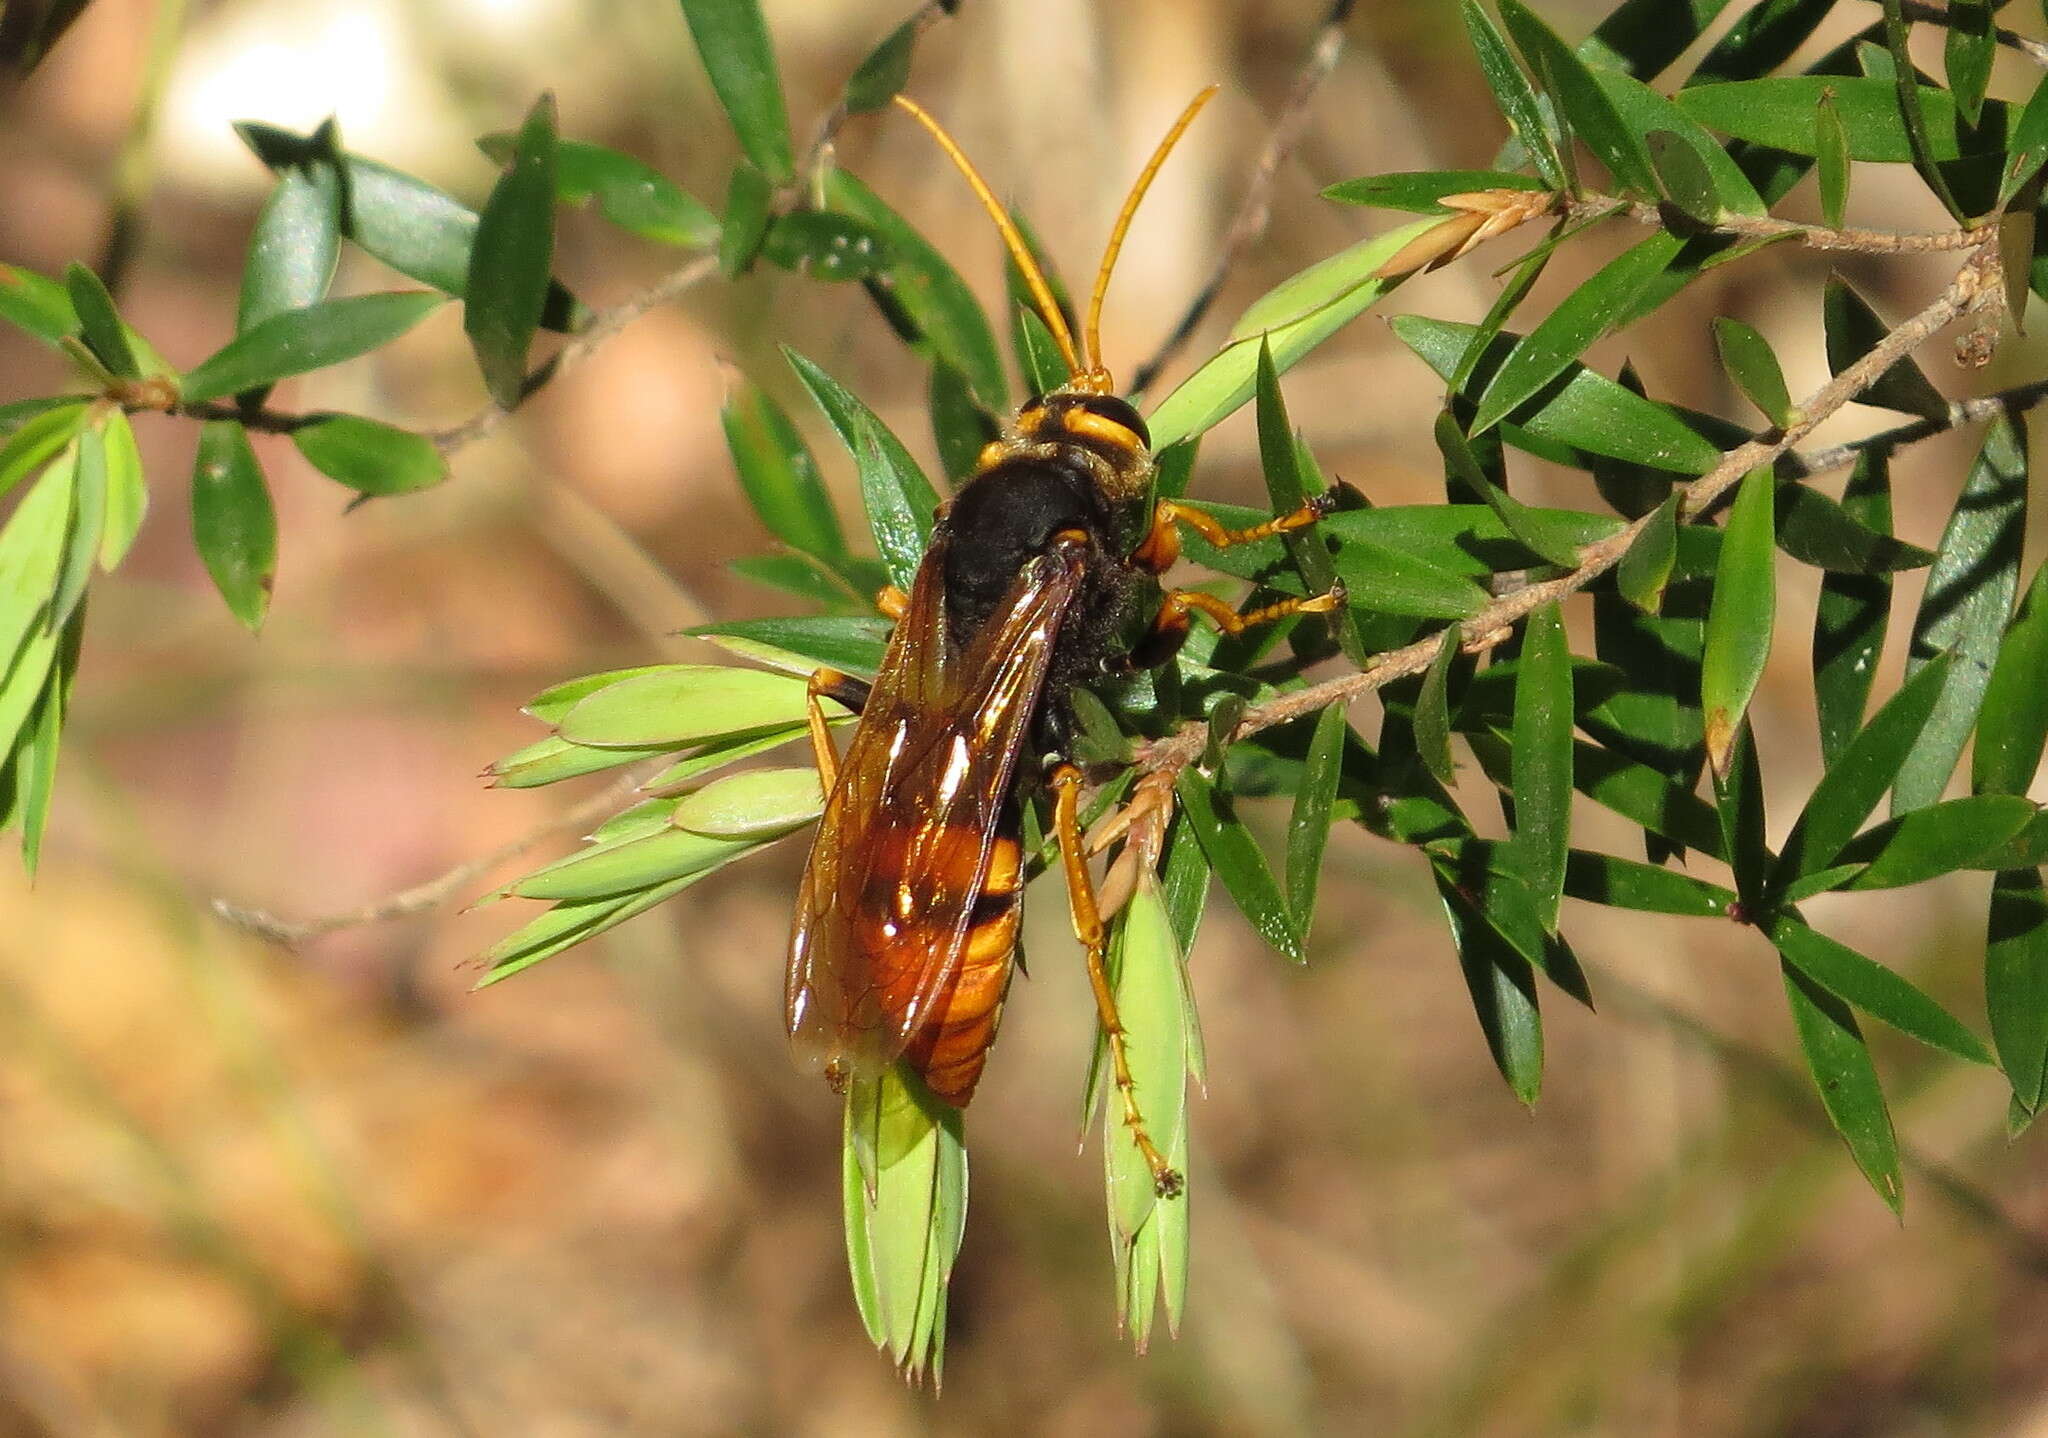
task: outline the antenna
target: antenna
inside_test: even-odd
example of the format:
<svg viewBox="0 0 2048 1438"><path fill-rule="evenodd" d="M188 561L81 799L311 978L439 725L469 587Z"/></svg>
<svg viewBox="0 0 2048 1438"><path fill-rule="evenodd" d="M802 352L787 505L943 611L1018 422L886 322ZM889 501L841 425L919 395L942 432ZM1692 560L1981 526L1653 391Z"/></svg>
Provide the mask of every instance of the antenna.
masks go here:
<svg viewBox="0 0 2048 1438"><path fill-rule="evenodd" d="M1114 387L1102 359L1100 336L1100 317L1111 274L1135 212L1165 160L1198 114L1220 88L1212 83L1191 100L1156 148L1132 187L1118 215L1095 278L1086 315L1084 337L1087 371L1074 376L1088 387L1107 392Z"/></svg>
<svg viewBox="0 0 2048 1438"><path fill-rule="evenodd" d="M1078 380L1087 372L1045 276L1010 217L963 151L936 119L909 97L899 92L892 97L895 104L910 114L929 132L966 179L999 232L1010 255L1025 280L1038 311L1053 336L1071 376Z"/></svg>

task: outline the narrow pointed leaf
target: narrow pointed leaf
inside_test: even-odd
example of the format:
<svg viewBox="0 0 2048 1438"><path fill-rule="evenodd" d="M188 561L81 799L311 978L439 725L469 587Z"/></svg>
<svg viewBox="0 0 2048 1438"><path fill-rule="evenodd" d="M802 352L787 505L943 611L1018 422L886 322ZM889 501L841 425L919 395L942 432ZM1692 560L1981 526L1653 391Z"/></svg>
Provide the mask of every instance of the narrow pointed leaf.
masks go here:
<svg viewBox="0 0 2048 1438"><path fill-rule="evenodd" d="M1576 135L1606 167L1619 190L1652 197L1657 191L1652 165L1640 132L1629 128L1586 66L1544 21L1519 0L1501 0L1502 21L1533 72L1543 79L1545 91Z"/></svg>
<svg viewBox="0 0 2048 1438"><path fill-rule="evenodd" d="M1296 791L1289 824L1286 873L1288 905L1299 933L1306 937L1311 931L1324 855L1333 822L1332 814L1340 784L1348 725L1343 705L1331 705L1318 714L1308 750L1301 785Z"/></svg>
<svg viewBox="0 0 2048 1438"><path fill-rule="evenodd" d="M1891 581L1883 574L1829 573L1824 577L1816 613L1812 645L1816 696L1823 759L1831 764L1859 731L1887 631L1892 595ZM1876 534L1889 534L1892 526L1888 455L1874 448L1860 455L1845 492L1843 511Z"/></svg>
<svg viewBox="0 0 2048 1438"><path fill-rule="evenodd" d="M181 394L188 403L215 399L346 361L381 347L413 327L445 300L441 294L413 291L363 295L327 301L277 315L245 331L188 373L181 383Z"/></svg>
<svg viewBox="0 0 2048 1438"><path fill-rule="evenodd" d="M1701 688L1708 759L1717 772L1725 772L1732 745L1769 656L1776 610L1774 559L1773 478L1767 467L1746 475L1727 519L1707 624L1701 671Z"/></svg>
<svg viewBox="0 0 2048 1438"><path fill-rule="evenodd" d="M1838 277L1830 277L1824 296L1824 322L1830 371L1836 376L1882 341L1889 328L1866 301ZM1910 356L1902 356L1858 399L1863 403L1885 407L1945 423L1949 405Z"/></svg>
<svg viewBox="0 0 2048 1438"><path fill-rule="evenodd" d="M495 185L483 209L473 245L465 287L464 326L493 400L502 408L512 409L523 395L529 349L539 325L553 260L555 177L555 101L545 93L535 103L521 127L512 160Z"/></svg>
<svg viewBox="0 0 2048 1438"><path fill-rule="evenodd" d="M356 415L335 414L315 417L313 422L294 429L290 437L301 454L321 473L365 495L389 495L413 492L436 485L448 477L447 462L429 437Z"/></svg>
<svg viewBox="0 0 2048 1438"><path fill-rule="evenodd" d="M80 325L80 335L89 350L115 377L131 379L138 378L142 372L130 345L126 329L103 282L88 268L74 262L66 271L66 287Z"/></svg>
<svg viewBox="0 0 2048 1438"><path fill-rule="evenodd" d="M1184 771L1177 787L1183 811L1215 873L1260 937L1293 963L1306 962L1298 925L1258 845L1230 805L1196 769Z"/></svg>
<svg viewBox="0 0 2048 1438"><path fill-rule="evenodd" d="M1739 320L1724 316L1713 320L1714 333L1722 364L1736 384L1773 425L1782 427L1792 422L1793 408L1783 372L1768 342L1752 327Z"/></svg>
<svg viewBox="0 0 2048 1438"><path fill-rule="evenodd" d="M1731 889L1659 866L1576 849L1570 851L1564 873L1564 894L1575 899L1630 910L1695 917L1726 918L1738 898Z"/></svg>
<svg viewBox="0 0 2048 1438"><path fill-rule="evenodd" d="M743 376L734 375L720 417L744 492L769 533L801 552L829 560L845 555L845 543L832 502L812 455L783 409L766 391Z"/></svg>
<svg viewBox="0 0 2048 1438"><path fill-rule="evenodd" d="M1986 1001L1993 1041L2017 1102L2031 1114L2041 1107L2048 1070L2048 899L2038 867L1999 873L1994 884L1989 908L1985 970Z"/></svg>
<svg viewBox="0 0 2048 1438"><path fill-rule="evenodd" d="M784 834L814 821L822 810L824 799L817 770L809 765L802 767L755 769L727 776L683 797L673 812L672 821L676 828L711 837L733 839L764 839Z"/></svg>
<svg viewBox="0 0 2048 1438"><path fill-rule="evenodd" d="M1856 890L1901 887L1967 868L1979 868L2003 863L2005 843L2021 834L2038 817L2036 807L2024 797L2012 795L1974 795L1931 804L1902 813L1845 844L1837 857L1842 864L1862 864L1864 868L1842 888Z"/></svg>
<svg viewBox="0 0 2048 1438"><path fill-rule="evenodd" d="M1448 686L1450 673L1459 653L1462 632L1459 626L1453 625L1442 631L1437 651L1417 692L1413 722L1414 740L1418 756L1437 778L1446 783L1454 782L1455 772L1450 742L1451 725L1448 709Z"/></svg>
<svg viewBox="0 0 2048 1438"><path fill-rule="evenodd" d="M1809 927L1788 913L1774 919L1768 935L1787 963L1827 991L1937 1049L1971 1063L1992 1064L1991 1055L1978 1038L1923 991L1893 971Z"/></svg>
<svg viewBox="0 0 2048 1438"><path fill-rule="evenodd" d="M2002 416L1987 427L1980 452L1942 536L1915 624L1908 660L1909 676L1944 652L1957 656L1933 715L1901 768L1893 789L1892 810L1896 814L1934 802L1943 791L1975 724L2014 602L2026 522L2028 460L2025 428Z"/></svg>
<svg viewBox="0 0 2048 1438"><path fill-rule="evenodd" d="M1506 42L1486 12L1473 0L1462 0L1461 15L1478 60L1481 73L1502 112L1534 162L1548 187L1559 192L1567 188L1567 173L1554 132L1539 107L1536 94L1514 60Z"/></svg>
<svg viewBox="0 0 2048 1438"><path fill-rule="evenodd" d="M1439 868L1433 870L1467 987L1489 1051L1511 1090L1522 1103L1533 1106L1541 1094L1544 1049L1542 1025L1532 965L1487 922Z"/></svg>
<svg viewBox="0 0 2048 1438"><path fill-rule="evenodd" d="M677 665L623 678L578 700L559 720L558 734L572 742L602 747L637 747L711 741L791 727L803 723L807 715L806 684L793 676L722 666Z"/></svg>
<svg viewBox="0 0 2048 1438"><path fill-rule="evenodd" d="M107 509L99 560L102 570L112 571L125 558L140 530L147 508L148 497L139 451L127 416L116 410L106 417L104 435L108 486Z"/></svg>
<svg viewBox="0 0 2048 1438"><path fill-rule="evenodd" d="M1832 864L1887 790L1927 722L1946 683L1952 660L1944 655L1923 668L1899 688L1844 749L1834 755L1784 845L1780 871L1785 876L1810 873Z"/></svg>
<svg viewBox="0 0 2048 1438"><path fill-rule="evenodd" d="M581 206L594 202L606 221L638 237L681 248L710 249L717 245L720 229L718 218L705 205L666 176L640 160L605 146L556 138L555 194L558 205ZM511 132L481 136L478 147L495 162L508 163L516 152L517 136Z"/></svg>
<svg viewBox="0 0 2048 1438"><path fill-rule="evenodd" d="M314 148L302 163L282 169L252 233L242 279L236 326L238 334L285 311L310 305L324 298L336 268L343 218L342 175L333 124L330 120L313 136Z"/></svg>
<svg viewBox="0 0 2048 1438"><path fill-rule="evenodd" d="M1787 961L1782 964L1785 985L1805 1062L1830 1120L1847 1145L1854 1160L1881 1199L1896 1213L1902 1211L1903 1193L1895 1131L1868 1049L1852 1012L1848 1006Z"/></svg>
<svg viewBox="0 0 2048 1438"><path fill-rule="evenodd" d="M747 156L758 169L779 186L794 178L795 168L784 97L768 31L757 0L681 0L684 15L712 85Z"/></svg>
<svg viewBox="0 0 2048 1438"><path fill-rule="evenodd" d="M1678 495L1673 494L1660 505L1625 553L1616 573L1616 584L1623 597L1647 614L1659 613L1677 554Z"/></svg>
<svg viewBox="0 0 2048 1438"><path fill-rule="evenodd" d="M1527 175L1497 170L1445 170L1371 175L1327 186L1320 194L1327 200L1426 214L1450 214L1454 211L1438 203L1442 197L1496 189L1543 190L1542 182Z"/></svg>
<svg viewBox="0 0 2048 1438"><path fill-rule="evenodd" d="M1634 308L1644 291L1663 275L1684 245L1679 237L1660 231L1623 252L1565 298L1511 352L1481 396L1468 432L1476 435L1491 427L1565 371L1588 348Z"/></svg>
<svg viewBox="0 0 2048 1438"><path fill-rule="evenodd" d="M0 264L0 319L52 345L80 331L80 320L67 288L43 275L21 267Z"/></svg>
<svg viewBox="0 0 2048 1438"><path fill-rule="evenodd" d="M1515 823L1509 846L1512 860L1529 885L1545 929L1555 932L1569 838L1573 764L1573 705L1570 654L1559 607L1554 602L1533 612L1525 624L1517 678L1513 734Z"/></svg>
<svg viewBox="0 0 2048 1438"><path fill-rule="evenodd" d="M2048 76L2036 83L2032 94L2015 122L2008 147L2008 158L1999 189L1998 202L2003 207L2048 161Z"/></svg>
<svg viewBox="0 0 2048 1438"><path fill-rule="evenodd" d="M276 518L265 479L242 425L233 421L211 421L202 427L192 480L192 521L195 544L212 578L236 618L253 631L260 627L267 610L276 562Z"/></svg>
<svg viewBox="0 0 2048 1438"><path fill-rule="evenodd" d="M2026 793L2032 783L2048 736L2048 611L2048 565L2043 565L2036 573L2018 613L2002 638L1981 705L1972 758L1972 787L1975 792Z"/></svg>
<svg viewBox="0 0 2048 1438"><path fill-rule="evenodd" d="M938 496L923 473L897 438L868 407L809 360L785 347L784 353L857 462L870 525L893 583L908 592L930 533Z"/></svg>

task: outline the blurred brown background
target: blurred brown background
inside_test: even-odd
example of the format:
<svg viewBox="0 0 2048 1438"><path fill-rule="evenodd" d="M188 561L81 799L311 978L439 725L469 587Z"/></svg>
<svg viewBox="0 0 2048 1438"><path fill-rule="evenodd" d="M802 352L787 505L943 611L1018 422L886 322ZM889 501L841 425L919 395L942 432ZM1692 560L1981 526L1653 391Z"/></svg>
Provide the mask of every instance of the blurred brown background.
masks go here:
<svg viewBox="0 0 2048 1438"><path fill-rule="evenodd" d="M764 271L641 320L423 495L357 510L281 442L262 442L283 525L277 599L260 639L233 625L191 553L183 507L192 426L140 421L155 505L136 557L98 590L44 874L32 888L0 861L0 1435L875 1434L2048 1434L2048 1163L2039 1134L2007 1146L2000 1083L1874 1035L1912 1161L1903 1228L1863 1186L1798 1078L1773 959L1750 933L1573 907L1566 916L1603 1011L1551 999L1550 1085L1534 1115L1514 1103L1488 1062L1426 880L1411 857L1348 831L1335 836L1310 968L1288 970L1218 900L1194 963L1214 1086L1197 1111L1194 1286L1184 1335L1139 1359L1115 1336L1098 1158L1073 1144L1091 1012L1056 902L1036 908L1034 958L970 1121L975 1197L953 1293L944 1397L907 1390L865 1340L842 1271L835 1102L785 1063L777 1002L799 841L707 883L647 919L480 996L461 965L519 920L511 905L354 930L284 953L228 930L206 912L215 895L309 916L381 897L529 830L576 795L487 791L477 771L538 734L516 706L561 677L691 652L680 625L786 607L723 567L764 542L734 485L717 427L721 359L790 394L774 345L790 341L848 380L927 453L918 372L859 294ZM47 65L0 108L0 258L50 271L101 255L120 196L138 197L143 225L122 308L174 363L191 364L228 337L241 253L266 177L226 128L237 117L308 127L333 111L348 144L480 200L492 172L468 144L553 88L566 134L624 147L716 201L733 154L673 4L523 0L98 0ZM1069 272L1086 271L1129 174L1182 100L1211 79L1224 93L1167 170L1134 235L1107 320L1112 362L1128 373L1198 281L1324 8L1319 0L970 0L920 48L914 89L1030 214ZM1235 277L1204 340L1274 280L1387 222L1316 198L1322 184L1369 171L1484 164L1502 135L1449 4L1361 7L1301 149L1280 175L1272 233ZM1288 378L1289 404L1326 464L1386 503L1437 498L1432 377L1368 316ZM1654 393L1740 415L1704 343L1708 315L1742 313L1778 344L1798 393L1819 382L1818 259L1783 249L1715 272L1654 324L1593 356L1637 359ZM1810 916L1977 1016L1982 880L1811 907ZM462 419L483 398L452 306L388 354L286 386L281 404L355 409L425 428ZM1000 260L984 222L914 128L885 118L852 125L840 154L996 295ZM768 0L800 137L898 9L843 0ZM1780 834L1816 767L1802 657L1815 584L1794 572L1761 715ZM674 261L575 212L563 218L561 271L594 304L619 299ZM1899 468L1901 528L1931 544L1967 464L1968 438L1928 447ZM1494 294L1496 250L1402 289L1398 306L1470 320ZM1904 228L1940 223L1908 179L1859 171L1853 218ZM1197 494L1257 493L1244 416L1206 444ZM0 401L55 389L57 364L14 333L0 335ZM1919 305L1940 262L1902 261L1852 274L1893 315ZM1984 378L1926 360L1949 393L2041 369L2015 348ZM1582 483L1521 467L1516 483L1551 502L1598 507ZM1625 825L1582 807L1577 842L1629 852ZM1575 39L1599 7L1548 0L1537 8ZM851 466L794 402L843 495ZM151 139L131 140L153 73L164 80ZM339 289L392 283L358 255ZM1885 422L1855 410L1830 439ZM1621 237L1581 245L1580 274ZM1831 39L1877 12L1849 4Z"/></svg>

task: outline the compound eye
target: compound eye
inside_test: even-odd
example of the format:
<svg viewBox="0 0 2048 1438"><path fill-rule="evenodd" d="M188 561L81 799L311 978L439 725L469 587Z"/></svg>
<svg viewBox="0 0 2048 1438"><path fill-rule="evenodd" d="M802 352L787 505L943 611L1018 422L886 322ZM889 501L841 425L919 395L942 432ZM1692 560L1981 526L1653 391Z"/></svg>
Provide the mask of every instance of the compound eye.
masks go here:
<svg viewBox="0 0 2048 1438"><path fill-rule="evenodd" d="M1076 402L1076 407L1092 415L1120 426L1134 434L1144 448L1150 449L1151 440L1147 426L1133 406L1117 396L1091 394L1080 397Z"/></svg>

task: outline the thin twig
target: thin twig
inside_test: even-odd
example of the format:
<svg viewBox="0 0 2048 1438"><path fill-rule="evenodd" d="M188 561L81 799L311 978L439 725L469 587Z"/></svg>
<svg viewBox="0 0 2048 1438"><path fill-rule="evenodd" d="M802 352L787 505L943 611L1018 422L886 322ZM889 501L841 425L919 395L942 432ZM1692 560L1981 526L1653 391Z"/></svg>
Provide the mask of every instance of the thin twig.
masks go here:
<svg viewBox="0 0 2048 1438"><path fill-rule="evenodd" d="M1834 229L1766 216L1721 214L1711 224L1699 226L1705 232L1752 238L1794 237L1807 249L1878 254L1905 254L1974 250L1995 236L1995 226L1927 232L1894 232L1857 228ZM1658 228L1670 228L1673 222L1665 207L1611 196L1587 195L1568 202L1566 211L1576 222L1619 213L1639 223Z"/></svg>
<svg viewBox="0 0 2048 1438"><path fill-rule="evenodd" d="M479 857L461 863L432 879L360 907L298 922L286 920L266 910L236 905L220 898L211 904L216 915L231 925L289 949L338 930L412 916L437 908L501 865L524 854L549 839L608 817L637 792L648 771L644 766L629 771L581 803L552 816L527 833Z"/></svg>
<svg viewBox="0 0 2048 1438"><path fill-rule="evenodd" d="M547 362L527 377L520 396L522 401L557 376L576 365L642 315L678 297L717 272L717 257L706 255L690 262L616 305L602 311ZM451 455L495 431L512 411L492 404L462 423L428 434L442 455Z"/></svg>
<svg viewBox="0 0 2048 1438"><path fill-rule="evenodd" d="M1131 386L1133 393L1147 390L1193 334L1214 303L1235 266L1265 230L1270 218L1272 194L1280 169L1306 130L1312 100L1342 54L1345 25L1355 0L1336 0L1322 26L1271 132L1207 278L1172 331L1137 370Z"/></svg>
<svg viewBox="0 0 2048 1438"><path fill-rule="evenodd" d="M2019 34L2003 27L1996 27L1993 32L1998 43L2009 47L2038 64L2048 67L2048 44ZM1902 13L1910 20L1946 26L1951 19L1948 7L1929 3L1924 0L1903 0Z"/></svg>
<svg viewBox="0 0 2048 1438"><path fill-rule="evenodd" d="M1983 291L2000 283L1995 245L1986 245L1974 252L1937 299L1892 330L1874 347L1799 405L1793 423L1780 432L1748 441L1725 453L1718 465L1683 487L1682 514L1696 515L1753 470L1776 461L1831 415L1877 382L1892 365L1970 309ZM1617 565L1652 516L1644 516L1611 536L1579 550L1580 564L1565 575L1534 583L1501 598L1461 625L1465 652L1482 653L1507 640L1516 624L1538 608L1581 590ZM1345 704L1396 679L1425 672L1438 651L1441 635L1435 634L1379 656L1369 668L1282 695L1250 708L1229 736L1234 741L1337 704ZM1147 771L1178 770L1196 761L1209 741L1209 725L1196 721L1139 749L1136 761Z"/></svg>
<svg viewBox="0 0 2048 1438"><path fill-rule="evenodd" d="M1825 449L1787 455L1788 462L1802 475L1820 474L1853 465L1867 452L1892 450L1970 424L2003 416L2016 417L2048 398L2048 380L2039 380L1989 394L1951 402L1945 415L1938 418L1923 418Z"/></svg>
<svg viewBox="0 0 2048 1438"><path fill-rule="evenodd" d="M828 161L837 135L850 117L842 91L839 97L820 119L801 163L797 168L797 174L807 190L815 190L821 182L821 173ZM915 26L913 43L938 22L957 13L962 0L927 0L903 22Z"/></svg>

